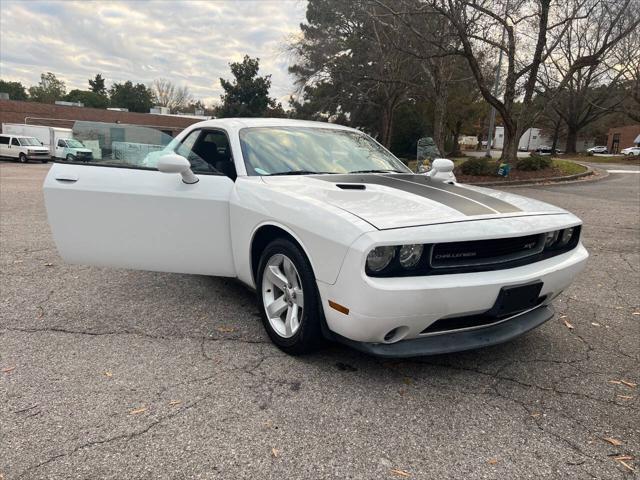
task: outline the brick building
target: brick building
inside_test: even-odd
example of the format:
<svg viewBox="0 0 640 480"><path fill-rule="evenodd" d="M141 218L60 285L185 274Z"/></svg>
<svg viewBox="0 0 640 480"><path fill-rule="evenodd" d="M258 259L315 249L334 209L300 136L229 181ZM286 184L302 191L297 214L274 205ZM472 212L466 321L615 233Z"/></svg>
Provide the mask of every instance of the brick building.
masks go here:
<svg viewBox="0 0 640 480"><path fill-rule="evenodd" d="M96 122L128 124L155 128L169 135L174 136L188 126L203 119L196 117L127 112L81 107L76 107L0 99L0 123L24 123L36 125L44 125L56 127L72 128L76 121Z"/></svg>
<svg viewBox="0 0 640 480"><path fill-rule="evenodd" d="M636 145L634 142L640 135L640 124L635 124L619 127L611 128L608 133L607 140L607 148L610 153L619 153L622 149Z"/></svg>

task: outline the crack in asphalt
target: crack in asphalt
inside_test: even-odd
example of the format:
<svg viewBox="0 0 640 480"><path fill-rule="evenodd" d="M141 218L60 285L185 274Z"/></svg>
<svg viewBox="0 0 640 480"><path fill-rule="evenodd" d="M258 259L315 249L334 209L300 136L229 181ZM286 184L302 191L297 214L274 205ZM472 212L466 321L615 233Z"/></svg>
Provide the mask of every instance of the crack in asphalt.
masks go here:
<svg viewBox="0 0 640 480"><path fill-rule="evenodd" d="M155 420L142 429L137 431L122 434L100 440L89 441L78 446L70 451L52 456L37 464L28 467L19 474L15 479L25 478L26 475L40 468L48 465L62 458L71 456L82 450L96 446L99 446L123 439L127 441L143 435L147 433L156 427L173 418L196 406L204 398L202 398L188 404L176 411Z"/></svg>

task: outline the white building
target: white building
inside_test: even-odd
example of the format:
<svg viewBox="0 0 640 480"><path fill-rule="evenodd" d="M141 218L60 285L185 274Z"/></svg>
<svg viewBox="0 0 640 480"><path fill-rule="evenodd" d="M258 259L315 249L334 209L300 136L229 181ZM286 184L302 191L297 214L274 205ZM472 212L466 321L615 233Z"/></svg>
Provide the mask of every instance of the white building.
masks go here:
<svg viewBox="0 0 640 480"><path fill-rule="evenodd" d="M552 146L553 139L543 134L541 129L537 128L530 128L525 131L521 137L517 148L522 151L531 151L543 146ZM499 149L503 149L504 139L504 127L498 125L495 129L494 140L493 138L492 148Z"/></svg>
<svg viewBox="0 0 640 480"><path fill-rule="evenodd" d="M521 137L518 146L518 150L523 151L533 151L540 147L544 146L551 147L553 143L553 138L545 134L542 129L533 127L526 130ZM492 147L499 150L503 148L504 138L504 126L496 126ZM576 145L576 151L580 152L585 151L589 148L595 145L594 140L590 139L581 139L579 138ZM562 150L566 150L566 144L564 139L560 139L557 145L557 149Z"/></svg>

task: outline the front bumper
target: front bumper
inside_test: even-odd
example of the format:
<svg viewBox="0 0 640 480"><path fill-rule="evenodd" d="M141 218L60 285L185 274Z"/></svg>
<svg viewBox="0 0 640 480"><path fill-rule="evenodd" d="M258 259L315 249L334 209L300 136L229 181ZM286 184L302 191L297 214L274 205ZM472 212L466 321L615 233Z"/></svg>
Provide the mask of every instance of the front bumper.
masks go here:
<svg viewBox="0 0 640 480"><path fill-rule="evenodd" d="M337 337L365 344L380 344L375 347L365 347L374 353L378 351L384 352L393 345L416 341L416 345L445 343L449 345L445 351L463 350L508 340L519 334L514 329L496 336L497 340L490 342L485 339L483 343L452 332L437 335L438 340L426 341L424 330L438 320L479 314L489 311L494 305L502 288L542 281L542 288L540 292L541 306L546 308L554 298L567 288L584 268L589 255L581 243L571 251L548 259L514 268L484 272L464 273L446 275L385 278L373 278L365 275L362 263L362 254L354 249L346 256L342 269L335 284L318 283L328 327ZM542 308L534 315L533 325L522 330L521 334L542 323L541 316ZM347 315L330 307L329 300L350 309ZM426 352L436 352L437 348L430 346ZM451 341L443 339L451 334ZM391 350L406 348L397 346ZM461 342L457 348L455 342Z"/></svg>
<svg viewBox="0 0 640 480"><path fill-rule="evenodd" d="M509 318L503 319L498 323L484 327L456 332L444 333L440 335L427 336L390 344L357 342L337 335L337 340L363 352L385 358L400 358L442 354L480 348L507 342L537 327L553 317L554 311L550 305L542 305L532 310Z"/></svg>
<svg viewBox="0 0 640 480"><path fill-rule="evenodd" d="M27 154L26 156L28 160L41 161L49 161L51 158L50 154L46 153L42 154L37 153L33 153L31 154Z"/></svg>

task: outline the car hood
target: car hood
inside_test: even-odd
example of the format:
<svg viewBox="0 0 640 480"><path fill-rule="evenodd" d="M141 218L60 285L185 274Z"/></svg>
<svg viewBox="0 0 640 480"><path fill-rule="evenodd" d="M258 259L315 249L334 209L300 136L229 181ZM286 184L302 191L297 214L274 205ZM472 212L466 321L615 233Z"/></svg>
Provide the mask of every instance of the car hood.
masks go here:
<svg viewBox="0 0 640 480"><path fill-rule="evenodd" d="M521 196L499 191L459 184L454 185L442 183L424 175L410 174L350 174L345 175L265 176L262 180L270 187L295 198L321 201L353 214L380 230L494 218L567 213L563 209Z"/></svg>

